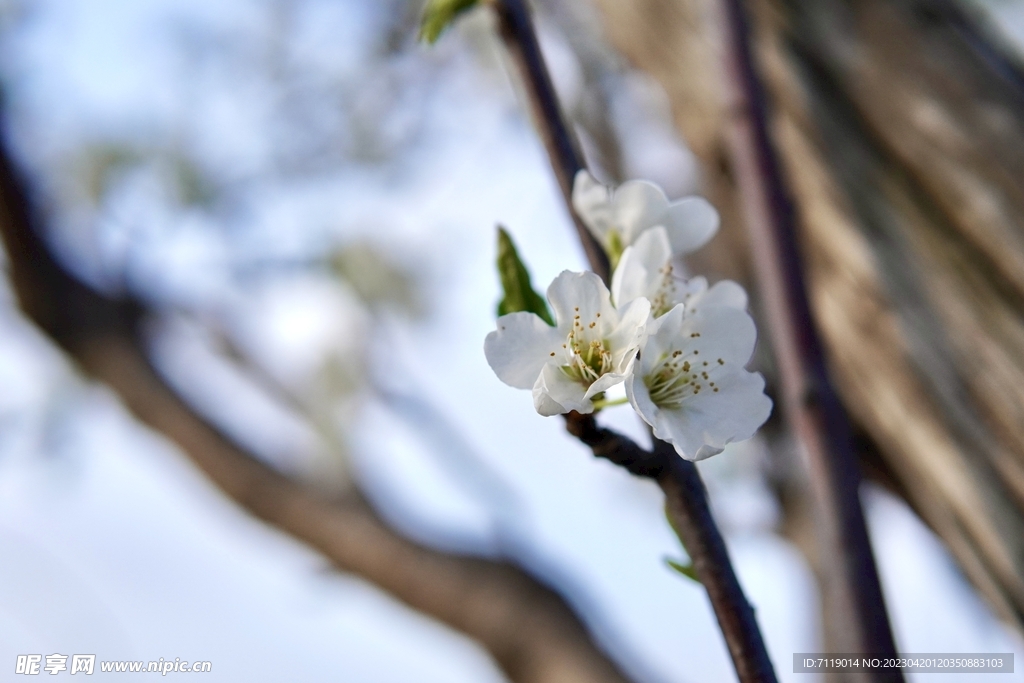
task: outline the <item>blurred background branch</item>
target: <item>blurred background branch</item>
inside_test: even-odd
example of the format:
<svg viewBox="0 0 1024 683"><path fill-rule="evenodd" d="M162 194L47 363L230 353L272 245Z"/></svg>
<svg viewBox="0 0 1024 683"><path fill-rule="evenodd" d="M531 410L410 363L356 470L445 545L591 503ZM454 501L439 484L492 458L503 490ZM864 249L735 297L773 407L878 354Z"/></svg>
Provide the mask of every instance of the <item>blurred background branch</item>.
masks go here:
<svg viewBox="0 0 1024 683"><path fill-rule="evenodd" d="M411 543L388 528L354 490L333 501L281 476L240 449L175 394L151 366L138 332L145 310L135 299L110 299L77 282L53 259L34 229L28 199L7 156L0 147L0 228L9 259L14 289L26 314L73 358L86 374L109 385L138 419L176 443L222 491L254 515L318 549L340 569L360 575L419 610L471 636L485 646L513 682L550 683L567 681L614 683L626 680L611 661L592 644L586 629L558 595L510 564L448 555Z"/></svg>
<svg viewBox="0 0 1024 683"><path fill-rule="evenodd" d="M817 327L810 310L790 188L782 170L769 126L768 104L759 66L754 59L748 10L742 0L724 0L721 9L726 48L726 71L731 78L730 127L727 131L728 152L751 243L752 258L777 369L781 407L804 452L813 489L820 556L829 560L821 565L824 611L832 632L842 639L829 644L836 651L895 657L897 652L860 498L861 474L853 449L853 432L828 372ZM877 671L867 674L875 681L903 681L902 671Z"/></svg>

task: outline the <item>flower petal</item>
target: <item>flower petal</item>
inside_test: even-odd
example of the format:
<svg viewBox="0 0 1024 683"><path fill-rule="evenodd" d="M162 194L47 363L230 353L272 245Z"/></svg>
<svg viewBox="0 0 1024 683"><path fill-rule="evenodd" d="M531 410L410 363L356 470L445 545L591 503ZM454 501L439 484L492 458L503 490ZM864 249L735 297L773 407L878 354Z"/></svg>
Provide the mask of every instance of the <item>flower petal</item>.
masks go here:
<svg viewBox="0 0 1024 683"><path fill-rule="evenodd" d="M586 414L594 411L594 407L591 401L585 397L586 389L581 383L569 377L557 366L549 364L544 366L533 388L533 397L536 410L542 415L547 416L566 413L572 410Z"/></svg>
<svg viewBox="0 0 1024 683"><path fill-rule="evenodd" d="M572 195L572 204L579 216L598 240L603 243L607 234L613 223L611 199L611 190L597 181L587 170L580 170L575 176Z"/></svg>
<svg viewBox="0 0 1024 683"><path fill-rule="evenodd" d="M486 336L484 347L485 355L490 366L502 382L519 389L529 389L533 387L543 367L554 354L561 352L564 338L557 329L548 325L536 314L524 312L517 312L500 317L497 322L497 329Z"/></svg>
<svg viewBox="0 0 1024 683"><path fill-rule="evenodd" d="M612 201L612 223L621 230L623 244L628 245L633 243L644 230L664 223L667 219L668 201L662 189L653 183L642 180L631 180L623 184L615 191Z"/></svg>
<svg viewBox="0 0 1024 683"><path fill-rule="evenodd" d="M533 397L535 410L542 416L547 417L566 413L570 411L551 398L543 384L538 377L538 385L533 388Z"/></svg>
<svg viewBox="0 0 1024 683"><path fill-rule="evenodd" d="M687 314L696 313L700 308L720 306L742 310L746 310L748 302L747 294L744 288L736 282L725 280L717 283L711 287L693 294L686 300Z"/></svg>
<svg viewBox="0 0 1024 683"><path fill-rule="evenodd" d="M676 306L667 314L649 323L646 330L647 339L641 355L642 372L648 375L667 353L680 350L684 359L694 358L718 365L717 361L721 359L725 365L742 367L750 360L756 341L756 328L750 315L742 310L725 307L702 307L691 315L684 315L684 306Z"/></svg>
<svg viewBox="0 0 1024 683"><path fill-rule="evenodd" d="M600 393L606 391L623 382L632 370L634 359L630 358L626 363L622 372L606 373L596 380L585 392L584 396L588 401Z"/></svg>
<svg viewBox="0 0 1024 683"><path fill-rule="evenodd" d="M751 373L737 366L715 377L719 392L703 392L690 398L679 409L659 410L654 426L655 435L673 444L679 454L686 459L697 460L720 451L729 443L750 438L767 419L772 409L772 401L764 393L764 378L758 373Z"/></svg>
<svg viewBox="0 0 1024 683"><path fill-rule="evenodd" d="M664 280L664 268L669 265L672 257L671 247L665 227L657 226L643 232L635 242L624 251L612 278L612 292L615 305L622 306L637 298L644 297L652 299Z"/></svg>
<svg viewBox="0 0 1024 683"><path fill-rule="evenodd" d="M643 420L653 427L656 421L659 409L652 401L648 390L640 374L636 370L640 364L634 364L634 371L626 378L624 386L628 400Z"/></svg>
<svg viewBox="0 0 1024 683"><path fill-rule="evenodd" d="M661 361L665 354L677 349L681 349L687 353L691 350L683 347L690 339L683 337L682 328L685 315L685 308L681 305L676 305L666 314L653 320L648 321L645 328L645 338L641 353L640 373L644 375L650 373Z"/></svg>
<svg viewBox="0 0 1024 683"><path fill-rule="evenodd" d="M613 365L617 372L626 372L623 368L625 363L631 362L640 346L643 342L646 334L646 325L650 316L650 302L645 298L640 298L632 301L619 311L619 316L616 326L605 335L605 339L613 354Z"/></svg>
<svg viewBox="0 0 1024 683"><path fill-rule="evenodd" d="M567 334L573 324L576 314L580 316L583 325L600 320L598 314L612 320L616 319L615 309L611 305L610 294L600 277L592 272L574 272L566 270L558 275L547 290L547 297L554 311L559 330Z"/></svg>
<svg viewBox="0 0 1024 683"><path fill-rule="evenodd" d="M683 320L682 335L697 333L701 334L697 348L705 349L705 355L715 359L722 358L725 362L743 367L749 361L755 347L757 334L755 325L752 318L746 311L727 307L705 307Z"/></svg>
<svg viewBox="0 0 1024 683"><path fill-rule="evenodd" d="M720 222L719 214L711 204L701 197L688 197L667 206L667 217L664 221L674 254L683 254L693 252L706 244L717 232Z"/></svg>
<svg viewBox="0 0 1024 683"><path fill-rule="evenodd" d="M694 461L699 461L720 453L724 451L724 448L713 447L706 444L700 448L692 459Z"/></svg>
<svg viewBox="0 0 1024 683"><path fill-rule="evenodd" d="M678 454L685 459L693 461L700 450L705 445L698 415L690 415L687 410L665 410L659 409L654 418L653 431L655 437L672 444Z"/></svg>

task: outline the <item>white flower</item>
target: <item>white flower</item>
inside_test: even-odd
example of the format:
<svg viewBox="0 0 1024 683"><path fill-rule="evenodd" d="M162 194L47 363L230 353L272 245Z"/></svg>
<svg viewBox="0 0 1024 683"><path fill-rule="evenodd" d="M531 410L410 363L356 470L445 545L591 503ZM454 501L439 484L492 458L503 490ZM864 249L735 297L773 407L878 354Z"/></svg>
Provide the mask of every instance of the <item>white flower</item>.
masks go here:
<svg viewBox="0 0 1024 683"><path fill-rule="evenodd" d="M659 226L645 231L634 243L624 251L612 279L612 293L615 304L620 305L642 297L651 301L652 316L659 317L672 310L677 304L685 304L687 315L707 306L723 306L745 310L747 305L747 294L740 285L731 281L722 281L709 288L706 278L698 277L687 280L680 275L673 264L673 255L666 230Z"/></svg>
<svg viewBox="0 0 1024 683"><path fill-rule="evenodd" d="M598 183L588 171L582 170L575 176L572 199L573 205L583 221L608 252L614 264L624 248L634 243L645 230L657 226L665 227L673 253L678 254L690 253L707 243L719 228L719 214L707 201L699 197L688 197L670 204L661 188L651 182L640 180L627 181L614 191Z"/></svg>
<svg viewBox="0 0 1024 683"><path fill-rule="evenodd" d="M625 387L630 402L645 421L653 427L655 436L672 444L680 455L687 460L700 460L721 452L727 443L750 438L769 416L773 403L764 393L764 378L743 368L752 354L756 337L755 326L749 314L740 309L720 306L704 307L691 315L685 315L684 306L676 306L667 314L648 324L646 341Z"/></svg>
<svg viewBox="0 0 1024 683"><path fill-rule="evenodd" d="M619 310L612 306L608 289L596 274L564 271L551 283L547 293L557 324L551 328L536 314L521 312L501 316L497 322L497 330L487 335L484 348L487 361L500 380L513 387L532 390L536 411L545 416L570 412L591 413L594 409L593 399L598 394L623 381L633 366L649 315L650 303L640 297Z"/></svg>

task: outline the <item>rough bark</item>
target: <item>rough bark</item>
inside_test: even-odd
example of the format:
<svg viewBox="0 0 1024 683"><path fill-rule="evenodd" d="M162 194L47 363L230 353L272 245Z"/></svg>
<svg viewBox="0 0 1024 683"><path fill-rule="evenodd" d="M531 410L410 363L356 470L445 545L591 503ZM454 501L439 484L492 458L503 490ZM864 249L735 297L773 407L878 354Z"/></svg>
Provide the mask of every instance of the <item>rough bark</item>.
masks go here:
<svg viewBox="0 0 1024 683"><path fill-rule="evenodd" d="M754 2L758 60L770 90L773 134L797 205L814 315L826 341L830 363L845 405L878 450L885 473L946 544L966 574L1006 620L1024 626L1024 202L1024 99L1017 74L970 20L944 3L919 0L779 0ZM746 268L722 255L744 240L733 217L738 203L724 142L729 113L722 89L720 24L709 0L599 0L609 37L631 60L659 80L671 98L679 127L703 162L710 195L725 209L725 239L706 260L724 275L745 279Z"/></svg>
<svg viewBox="0 0 1024 683"><path fill-rule="evenodd" d="M731 115L727 130L731 165L743 209L765 324L773 347L781 411L801 446L809 473L819 549L818 565L825 616L829 622L832 650L883 657L897 656L859 494L862 477L853 448L853 431L826 365L820 333L811 313L792 194L771 129L771 117L761 64L755 59L751 17L743 0L723 0L721 4L725 27ZM869 672L868 677L877 681L903 681L899 670Z"/></svg>

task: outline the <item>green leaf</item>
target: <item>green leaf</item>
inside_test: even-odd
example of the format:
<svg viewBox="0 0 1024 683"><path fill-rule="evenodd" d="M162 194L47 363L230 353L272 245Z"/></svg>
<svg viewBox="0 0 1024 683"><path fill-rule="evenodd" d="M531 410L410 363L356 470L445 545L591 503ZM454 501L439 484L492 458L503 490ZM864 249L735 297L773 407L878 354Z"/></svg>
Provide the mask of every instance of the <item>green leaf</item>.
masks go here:
<svg viewBox="0 0 1024 683"><path fill-rule="evenodd" d="M497 267L505 296L498 305L498 316L523 311L535 313L550 325L554 326L554 321L544 298L532 289L529 273L520 259L512 239L503 227L498 226L498 246Z"/></svg>
<svg viewBox="0 0 1024 683"><path fill-rule="evenodd" d="M419 38L432 45L458 16L477 5L480 0L428 0L421 19Z"/></svg>
<svg viewBox="0 0 1024 683"><path fill-rule="evenodd" d="M692 562L682 562L666 557L664 560L668 566L680 574L696 582L700 583L693 566ZM682 537L673 523L671 515L669 513L667 501L664 510L666 520L682 544Z"/></svg>
<svg viewBox="0 0 1024 683"><path fill-rule="evenodd" d="M692 563L683 563L669 558L665 558L665 561L668 566L680 574L698 583L701 583L697 576Z"/></svg>

